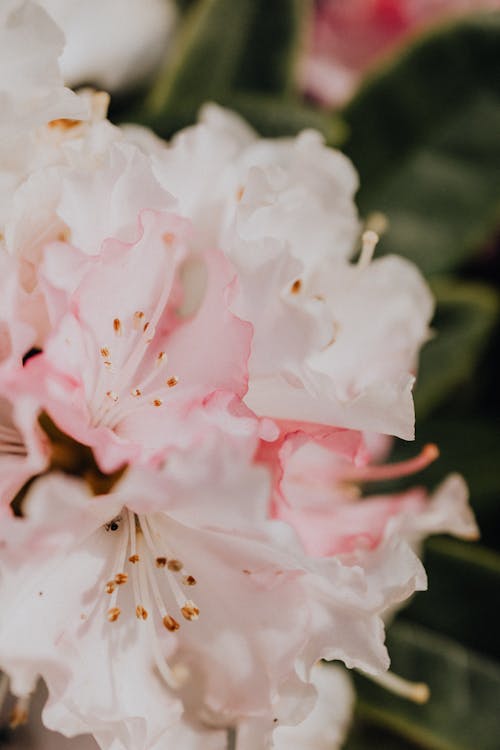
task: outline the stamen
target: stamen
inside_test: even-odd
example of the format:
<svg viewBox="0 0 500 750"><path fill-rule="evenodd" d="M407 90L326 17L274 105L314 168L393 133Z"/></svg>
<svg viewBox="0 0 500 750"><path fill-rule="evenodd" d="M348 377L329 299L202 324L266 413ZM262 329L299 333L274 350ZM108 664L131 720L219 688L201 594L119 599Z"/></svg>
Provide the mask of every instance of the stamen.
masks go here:
<svg viewBox="0 0 500 750"><path fill-rule="evenodd" d="M163 618L163 624L166 629L171 632L174 632L180 629L180 624L171 616L167 614Z"/></svg>
<svg viewBox="0 0 500 750"><path fill-rule="evenodd" d="M118 394L115 392L110 390L106 392L106 396L111 400L116 403L119 399Z"/></svg>
<svg viewBox="0 0 500 750"><path fill-rule="evenodd" d="M162 351L158 353L156 360L156 366L160 366L163 362L164 363L167 357L166 353Z"/></svg>
<svg viewBox="0 0 500 750"><path fill-rule="evenodd" d="M196 580L193 576L189 575L183 577L183 584L187 586L192 586L196 585Z"/></svg>
<svg viewBox="0 0 500 750"><path fill-rule="evenodd" d="M197 619L200 611L192 601L187 600L176 579L173 573L183 571L183 565L181 561L172 558L168 560L167 565L164 571L168 578L171 590L182 613L186 619ZM140 516L140 522L144 535L145 541L155 556L159 555L149 527L147 516ZM162 540L162 546L165 541Z"/></svg>
<svg viewBox="0 0 500 750"><path fill-rule="evenodd" d="M165 557L157 557L156 560L156 567L160 568L164 568L167 564L167 558Z"/></svg>
<svg viewBox="0 0 500 750"><path fill-rule="evenodd" d="M120 319L116 318L113 321L113 327L114 331L117 336L121 336L122 332L122 327Z"/></svg>
<svg viewBox="0 0 500 750"><path fill-rule="evenodd" d="M116 585L115 581L108 581L105 587L106 593L111 594L113 593L116 587Z"/></svg>
<svg viewBox="0 0 500 750"><path fill-rule="evenodd" d="M301 290L302 286L302 282L301 279L296 279L293 283L290 290L292 294L298 294Z"/></svg>
<svg viewBox="0 0 500 750"><path fill-rule="evenodd" d="M175 234L171 232L167 232L163 234L163 239L164 243L168 246L170 246L174 243L175 239Z"/></svg>
<svg viewBox="0 0 500 750"><path fill-rule="evenodd" d="M172 671L169 667L159 648L158 638L152 621L148 618L147 625L150 629L151 636L150 641L157 669L167 685L173 689L179 688L179 683ZM144 593L146 607L150 610L149 589L147 585L145 566L138 566L139 578L139 584L141 589Z"/></svg>
<svg viewBox="0 0 500 750"><path fill-rule="evenodd" d="M193 602L189 600L181 609L181 612L185 619L189 621L197 620L199 617L200 611Z"/></svg>
<svg viewBox="0 0 500 750"><path fill-rule="evenodd" d="M411 682L390 671L384 673L375 675L371 674L366 674L367 677L382 687L399 696L418 704L424 704L430 699L430 690L428 685L424 683Z"/></svg>
<svg viewBox="0 0 500 750"><path fill-rule="evenodd" d="M141 390L138 388L136 388L131 391L131 395L134 397L140 397L142 394Z"/></svg>
<svg viewBox="0 0 500 750"><path fill-rule="evenodd" d="M117 573L115 577L115 581L117 585L121 585L125 584L128 580L128 575L125 573Z"/></svg>
<svg viewBox="0 0 500 750"><path fill-rule="evenodd" d="M144 312L141 311L137 311L134 313L133 324L134 329L139 330L142 325L142 321L144 318Z"/></svg>
<svg viewBox="0 0 500 750"><path fill-rule="evenodd" d="M111 598L107 615L108 622L115 622L120 615L121 611L117 605L117 601L119 586L125 582L122 577L127 574L113 572L117 570L122 571L124 567L129 540L129 528L126 524L122 531L122 538L117 541L117 549L112 569L113 573L113 581L110 580L106 586L106 591L111 594ZM110 585L112 583L116 584L114 588Z"/></svg>
<svg viewBox="0 0 500 750"><path fill-rule="evenodd" d="M138 572L136 564L139 562L140 558L136 550L136 519L135 515L132 511L127 510L129 530L130 549L131 553L128 559L131 564L132 562L132 584L134 600L136 603L136 617L139 619L146 620L148 616L148 611L142 606L141 602L140 585L138 576Z"/></svg>
<svg viewBox="0 0 500 750"><path fill-rule="evenodd" d="M107 614L107 618L109 622L113 622L117 621L121 613L121 611L119 607L114 607L109 609Z"/></svg>
<svg viewBox="0 0 500 750"><path fill-rule="evenodd" d="M148 613L146 609L141 605L137 605L136 608L136 617L139 619L146 620L148 617Z"/></svg>
<svg viewBox="0 0 500 750"><path fill-rule="evenodd" d="M166 385L170 388L175 387L178 383L179 381L177 377L175 376L171 376L173 377L168 378L166 382Z"/></svg>
<svg viewBox="0 0 500 750"><path fill-rule="evenodd" d="M397 463L385 465L368 466L350 469L343 472L339 475L339 480L344 481L373 481L393 479L411 475L424 469L437 459L439 455L439 448L434 444L427 444L422 450L420 454L411 459Z"/></svg>
<svg viewBox="0 0 500 750"><path fill-rule="evenodd" d="M172 559L168 561L167 566L170 571L177 572L181 571L183 569L183 565L181 561L174 559Z"/></svg>
<svg viewBox="0 0 500 750"><path fill-rule="evenodd" d="M152 401L154 402L152 402L155 407L159 407L163 404L163 400L158 398L157 398Z"/></svg>
<svg viewBox="0 0 500 750"><path fill-rule="evenodd" d="M377 245L379 241L379 236L373 230L366 230L362 236L362 247L359 259L358 258L357 267L361 270L366 268L370 263L373 257Z"/></svg>
<svg viewBox="0 0 500 750"><path fill-rule="evenodd" d="M107 347L103 347L100 349L100 353L103 358L104 359L108 359L110 355L110 352L108 348Z"/></svg>

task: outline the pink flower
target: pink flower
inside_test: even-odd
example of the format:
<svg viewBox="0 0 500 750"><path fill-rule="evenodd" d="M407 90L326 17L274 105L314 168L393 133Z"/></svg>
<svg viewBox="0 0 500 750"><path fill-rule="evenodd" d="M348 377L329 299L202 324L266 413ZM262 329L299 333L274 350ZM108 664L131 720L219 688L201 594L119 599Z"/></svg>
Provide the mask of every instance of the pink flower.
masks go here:
<svg viewBox="0 0 500 750"><path fill-rule="evenodd" d="M337 658L374 673L388 666L379 613L414 589L422 575L417 559L403 546L395 546L384 559L374 560L370 570L344 564L334 558L315 561L305 558L286 528L266 520L268 489L266 472L248 464L249 437L245 426L241 439L220 443L220 437L200 445L200 450L174 453L163 474L131 470L109 495L92 498L83 481L55 474L36 480L24 503L25 518L3 521L0 549L3 571L0 592L3 615L0 627L0 662L10 676L13 693L23 697L31 692L40 673L49 687L50 699L44 713L46 725L69 735L92 731L107 749L115 736L126 750L151 749L179 722L183 697L189 693L189 715L206 725L223 727L254 721L265 737L275 727L274 718L285 724L298 719L296 700L306 715L313 693L296 673L306 673L318 657Z"/></svg>
<svg viewBox="0 0 500 750"><path fill-rule="evenodd" d="M142 147L152 156L156 178L177 202L176 210L193 222L195 246L202 246L207 237L232 261L238 276L238 292L232 304L235 313L252 324L254 331L249 368L249 387L246 402L259 416L317 422L413 438L413 417L412 391L419 349L428 336L428 325L434 307L430 293L416 267L395 256L371 261L377 237L367 232L357 264L348 261L358 250L359 225L353 198L358 179L350 163L342 154L326 147L318 134L308 130L293 139L260 140L239 118L212 105L203 109L200 123L176 135L169 149L160 150L155 140L141 138Z"/></svg>
<svg viewBox="0 0 500 750"><path fill-rule="evenodd" d="M417 488L396 494L361 497L360 484L367 481L385 480L413 474L425 467L438 456L436 447L429 444L417 458L401 464L363 465L363 447L358 445L358 453L349 458L345 451L341 452L332 442L328 445L318 437L310 439L302 432L291 432L283 436L278 452L274 454L274 490L271 512L273 517L287 522L295 529L306 551L313 556L364 554L369 550L375 550L388 536L396 534L406 539L418 550L420 541L430 534L449 533L467 539L477 539L478 532L474 517L468 503L468 493L463 478L452 474L429 499L425 489ZM270 449L266 446L261 454L269 459ZM351 462L358 459L358 466Z"/></svg>
<svg viewBox="0 0 500 750"><path fill-rule="evenodd" d="M388 53L392 52L413 34L448 17L481 9L499 9L500 0L316 0L313 26L309 47L303 62L302 73L303 86L307 92L325 104L335 106L343 104L354 92L366 70Z"/></svg>
<svg viewBox="0 0 500 750"><path fill-rule="evenodd" d="M102 471L113 472L127 461L160 459L168 445L188 443L197 432L190 420L194 409L218 391L228 391L242 397L246 388L246 366L251 332L248 324L238 320L228 309L232 274L223 257L215 252L205 254L206 287L201 303L193 315L182 317L176 312L182 297L181 269L186 256L189 231L188 222L170 214L145 211L141 214L137 241L128 244L114 240L105 241L99 255L86 257L73 248L61 244L47 248L42 274L45 281L45 297L52 329L41 354L27 362L24 373L25 390L37 394L40 403L60 429L73 439L92 447Z"/></svg>

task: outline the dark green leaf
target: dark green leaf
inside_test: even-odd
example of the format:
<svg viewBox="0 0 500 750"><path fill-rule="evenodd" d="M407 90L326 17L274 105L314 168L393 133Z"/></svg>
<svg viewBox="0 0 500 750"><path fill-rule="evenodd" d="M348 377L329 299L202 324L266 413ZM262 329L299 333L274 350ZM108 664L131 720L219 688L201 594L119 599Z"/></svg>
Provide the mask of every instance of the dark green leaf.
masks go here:
<svg viewBox="0 0 500 750"><path fill-rule="evenodd" d="M307 24L311 4L309 0L253 0L257 9L237 79L236 89L250 90L260 92L274 92L280 95L293 92L297 85L298 77L296 68L298 57L302 47L303 37Z"/></svg>
<svg viewBox="0 0 500 750"><path fill-rule="evenodd" d="M404 616L452 637L469 647L500 659L500 612L498 605L497 595L500 590L500 554L477 544L472 544L449 538L432 538L426 543L424 559L429 578L429 590L419 594L405 612Z"/></svg>
<svg viewBox="0 0 500 750"><path fill-rule="evenodd" d="M311 107L293 98L279 98L271 95L235 93L229 98L228 105L232 107L250 122L258 131L261 135L270 137L290 135L294 135L305 128L314 128L320 131L330 145L335 145L342 141L345 135L345 126L339 118Z"/></svg>
<svg viewBox="0 0 500 750"><path fill-rule="evenodd" d="M256 8L253 0L200 0L184 14L175 45L164 70L159 76L137 118L151 125L162 135L169 135L177 129L194 121L201 104L208 100L221 101L226 98L238 69Z"/></svg>
<svg viewBox="0 0 500 750"><path fill-rule="evenodd" d="M457 471L463 474L470 488L472 506L476 514L482 537L482 543L500 550L500 472L498 466L500 459L500 431L497 419L493 416L487 417L455 414L451 416L440 416L421 424L417 424L417 445L399 442L394 457L402 460L415 454L418 448L429 442L435 442L439 447L441 455L439 460L418 476L418 481L432 488L450 472ZM415 478L413 477L405 482L415 484ZM454 410L458 412L459 406L454 404Z"/></svg>
<svg viewBox="0 0 500 750"><path fill-rule="evenodd" d="M474 376L480 357L483 352L498 316L499 305L498 294L486 285L461 282L448 279L435 280L432 287L437 299L437 311L433 326L437 334L423 349L420 362L419 374L415 391L417 422L428 414L443 400L450 397L457 386L467 382Z"/></svg>
<svg viewBox="0 0 500 750"><path fill-rule="evenodd" d="M432 696L426 705L420 706L392 695L361 676L356 677L359 699L359 713L373 724L389 728L423 748L430 750L498 750L500 733L500 714L498 707L500 692L500 664L484 659L454 642L421 627L401 622L391 628L388 635L388 645L394 672L410 680L428 683Z"/></svg>
<svg viewBox="0 0 500 750"><path fill-rule="evenodd" d="M440 272L457 267L491 235L500 220L500 140L498 136L500 129L500 13L480 14L438 30L419 42L370 78L343 114L352 132L345 148L361 174L360 207L365 214L378 209L387 215L390 229L381 242L382 251L403 254L415 261L425 273Z"/></svg>

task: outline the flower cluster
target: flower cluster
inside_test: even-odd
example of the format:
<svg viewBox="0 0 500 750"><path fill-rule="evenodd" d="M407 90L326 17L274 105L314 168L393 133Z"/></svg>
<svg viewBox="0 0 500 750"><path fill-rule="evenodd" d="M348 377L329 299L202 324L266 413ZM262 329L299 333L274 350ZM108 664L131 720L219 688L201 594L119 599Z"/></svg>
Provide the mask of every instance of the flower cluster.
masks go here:
<svg viewBox="0 0 500 750"><path fill-rule="evenodd" d="M0 462L0 665L15 697L14 723L21 720L40 676L49 688L44 724L64 734L92 733L106 750L156 750L169 746L214 750L226 747L227 730L237 731L238 749L332 746L341 740L353 698L345 676L318 660L339 660L381 680L390 663L384 644L384 616L426 582L417 554L419 541L428 533L448 531L467 538L477 534L463 481L454 475L430 499L423 490L361 499L362 482L410 474L436 458L432 445L408 464L381 466L389 435L413 438L412 390L419 350L427 336L434 303L414 265L398 257L373 258L377 237L369 231L362 234L353 199L358 180L350 162L310 130L292 139L262 140L235 115L210 104L202 111L200 123L178 134L168 146L144 128L114 126L106 119L107 95L64 88L57 64L64 37L42 9L29 1L7 0L0 10L0 232ZM336 711L327 708L336 693Z"/></svg>

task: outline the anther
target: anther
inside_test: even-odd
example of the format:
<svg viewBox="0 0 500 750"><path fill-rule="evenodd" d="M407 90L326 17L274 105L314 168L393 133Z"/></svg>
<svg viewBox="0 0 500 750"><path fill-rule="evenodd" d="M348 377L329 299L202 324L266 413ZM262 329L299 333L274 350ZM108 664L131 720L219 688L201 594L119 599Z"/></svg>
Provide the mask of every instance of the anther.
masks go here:
<svg viewBox="0 0 500 750"><path fill-rule="evenodd" d="M114 607L109 610L107 614L107 618L109 622L113 622L117 621L121 613L121 611L119 607Z"/></svg>
<svg viewBox="0 0 500 750"><path fill-rule="evenodd" d="M141 605L137 605L136 608L136 615L137 619L147 620L148 616L148 611Z"/></svg>
<svg viewBox="0 0 500 750"><path fill-rule="evenodd" d="M152 401L154 402L152 402L155 407L160 407L163 403L162 399L157 398Z"/></svg>
<svg viewBox="0 0 500 750"><path fill-rule="evenodd" d="M112 594L114 591L116 587L116 582L114 581L108 581L106 584L105 589L108 594Z"/></svg>
<svg viewBox="0 0 500 750"><path fill-rule="evenodd" d="M174 632L180 629L180 624L171 616L167 614L163 618L163 624L165 628L171 632Z"/></svg>
<svg viewBox="0 0 500 750"><path fill-rule="evenodd" d="M110 354L110 352L108 348L106 347L102 347L100 350L100 352L101 356L105 359L109 358Z"/></svg>
<svg viewBox="0 0 500 750"><path fill-rule="evenodd" d="M155 563L156 561L156 567L160 568L164 568L167 564L167 558L165 557L157 557Z"/></svg>
<svg viewBox="0 0 500 750"><path fill-rule="evenodd" d="M119 398L117 393L111 390L106 392L106 396L114 402L118 402Z"/></svg>
<svg viewBox="0 0 500 750"><path fill-rule="evenodd" d="M188 575L183 578L183 584L187 586L192 586L196 585L196 580L192 575Z"/></svg>
<svg viewBox="0 0 500 750"><path fill-rule="evenodd" d="M241 186L237 189L236 194L236 199L239 203L243 197L245 190L244 186Z"/></svg>
<svg viewBox="0 0 500 750"><path fill-rule="evenodd" d="M150 324L149 322L146 322L143 327L143 331L145 334L148 329Z"/></svg>
<svg viewBox="0 0 500 750"><path fill-rule="evenodd" d="M301 290L302 286L302 282L299 278L293 282L293 283L291 287L291 293L294 294L298 294Z"/></svg>
<svg viewBox="0 0 500 750"><path fill-rule="evenodd" d="M171 388L177 385L179 381L177 377L175 376L171 376L173 377L168 378L166 382L166 383L169 388Z"/></svg>
<svg viewBox="0 0 500 750"><path fill-rule="evenodd" d="M156 365L158 366L165 361L167 356L165 352L162 351L158 353L156 361Z"/></svg>
<svg viewBox="0 0 500 750"><path fill-rule="evenodd" d="M136 330L139 329L142 324L142 321L144 317L144 312L140 311L135 311L134 316L133 325Z"/></svg>
<svg viewBox="0 0 500 750"><path fill-rule="evenodd" d="M139 397L143 394L141 394L141 390L138 388L136 388L131 391L131 395L134 397Z"/></svg>
<svg viewBox="0 0 500 750"><path fill-rule="evenodd" d="M172 559L168 561L167 566L170 571L177 572L181 571L183 567L183 565L181 561L174 559Z"/></svg>
<svg viewBox="0 0 500 750"><path fill-rule="evenodd" d="M163 240L165 244L169 246L172 245L175 239L175 234L171 232L167 232L163 234Z"/></svg>
<svg viewBox="0 0 500 750"><path fill-rule="evenodd" d="M199 616L200 612L198 608L194 604L192 601L187 601L185 605L181 608L181 612L184 618L189 621L197 620Z"/></svg>
<svg viewBox="0 0 500 750"><path fill-rule="evenodd" d="M113 321L113 328L116 335L120 336L122 332L122 327L120 319L116 318Z"/></svg>
<svg viewBox="0 0 500 750"><path fill-rule="evenodd" d="M117 573L115 577L115 581L117 585L121 585L125 584L128 580L128 574L124 573Z"/></svg>
<svg viewBox="0 0 500 750"><path fill-rule="evenodd" d="M133 564L139 562L140 558L138 554L133 554L127 559Z"/></svg>

